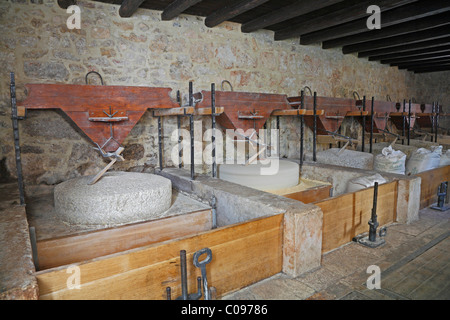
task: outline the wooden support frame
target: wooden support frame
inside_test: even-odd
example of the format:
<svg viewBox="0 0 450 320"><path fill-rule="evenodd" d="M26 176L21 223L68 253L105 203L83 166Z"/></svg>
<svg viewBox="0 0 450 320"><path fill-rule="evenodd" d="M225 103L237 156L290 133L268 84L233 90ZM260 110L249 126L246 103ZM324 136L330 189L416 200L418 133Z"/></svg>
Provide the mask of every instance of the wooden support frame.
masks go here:
<svg viewBox="0 0 450 320"><path fill-rule="evenodd" d="M373 203L373 187L352 193L348 193L341 196L312 203L321 208L323 213L323 230L322 253L325 253L335 249L351 241L357 235L368 232L369 228L368 221L370 220ZM380 185L378 191L378 196L377 215L380 226L386 225L396 221L397 210L398 180L387 184Z"/></svg>
<svg viewBox="0 0 450 320"><path fill-rule="evenodd" d="M283 214L266 217L205 232L192 236L155 244L67 266L41 271L36 274L40 291L40 299L165 299L166 287L171 287L173 298L181 295L179 256L180 250L186 250L188 265L187 271L189 288L196 288L196 279L200 274L200 270L195 268L192 263L193 253L203 248L208 247L212 250L213 256L211 263L207 267L208 284L216 288L218 297L231 292L281 272L283 261ZM67 273L69 267L78 266L81 276L80 290L68 290L67 282L72 273Z"/></svg>

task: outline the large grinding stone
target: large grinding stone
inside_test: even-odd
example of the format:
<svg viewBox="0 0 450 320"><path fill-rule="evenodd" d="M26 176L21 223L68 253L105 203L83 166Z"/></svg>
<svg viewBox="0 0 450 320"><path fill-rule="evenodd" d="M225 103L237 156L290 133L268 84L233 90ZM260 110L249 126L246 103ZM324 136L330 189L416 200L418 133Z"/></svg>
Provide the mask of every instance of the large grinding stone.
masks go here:
<svg viewBox="0 0 450 320"><path fill-rule="evenodd" d="M93 176L86 176L66 181L56 186L54 192L55 211L62 220L70 224L81 225L99 225L112 226L160 218L162 214L170 208L172 200L172 185L169 179L156 175L141 173L117 172L107 172L95 185L87 185Z"/></svg>
<svg viewBox="0 0 450 320"><path fill-rule="evenodd" d="M283 160L279 160L278 165L278 170L274 170L274 174L268 175L262 174L262 169L266 169L272 166L272 168L277 168L275 161L272 165L266 165L259 163L255 164L251 164L247 166L239 164L227 164L219 165L218 170L218 176L220 179L264 191L288 188L295 186L299 184L299 165L293 162Z"/></svg>
<svg viewBox="0 0 450 320"><path fill-rule="evenodd" d="M374 161L374 157L371 153L366 153L345 149L340 155L339 152L342 149L336 148L332 148L327 150L319 152L316 155L318 164L319 163L327 164L345 167L358 168L360 169L373 170ZM305 155L305 160L309 161L313 161L313 153L309 153Z"/></svg>

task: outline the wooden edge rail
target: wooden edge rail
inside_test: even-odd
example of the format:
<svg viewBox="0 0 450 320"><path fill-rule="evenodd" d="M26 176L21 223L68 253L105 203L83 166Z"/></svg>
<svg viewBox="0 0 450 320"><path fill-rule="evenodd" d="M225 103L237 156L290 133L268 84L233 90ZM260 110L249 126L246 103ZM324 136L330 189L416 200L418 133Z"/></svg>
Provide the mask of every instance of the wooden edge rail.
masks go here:
<svg viewBox="0 0 450 320"><path fill-rule="evenodd" d="M298 116L302 115L307 116L312 116L314 115L314 111L313 110L299 109L293 109L289 110L276 110L272 112L271 116ZM317 110L316 113L317 116L321 116L325 114L325 111L323 110Z"/></svg>
<svg viewBox="0 0 450 320"><path fill-rule="evenodd" d="M212 113L212 109L210 108L204 108L184 107L179 107L181 108L162 109L154 110L153 112L153 116L159 117L160 116L165 116L186 115L205 116L213 114ZM216 107L215 110L215 115L220 115L224 112L224 108L222 107Z"/></svg>

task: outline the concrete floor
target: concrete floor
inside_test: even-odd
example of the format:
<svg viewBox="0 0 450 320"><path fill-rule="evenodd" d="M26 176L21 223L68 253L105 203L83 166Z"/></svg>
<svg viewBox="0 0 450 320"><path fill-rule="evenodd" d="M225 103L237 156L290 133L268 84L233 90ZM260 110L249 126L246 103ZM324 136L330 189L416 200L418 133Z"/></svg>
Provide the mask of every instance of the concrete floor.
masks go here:
<svg viewBox="0 0 450 320"><path fill-rule="evenodd" d="M371 249L356 243L350 243L324 255L322 261L322 266L318 269L296 278L290 278L281 273L232 294L225 296L225 300L377 300L450 300L450 211L442 212L427 208L420 211L420 220L409 225L401 224L389 225L386 237L386 244L382 247ZM373 273L367 273L367 268L372 265L378 266L381 270L380 289L368 289L366 282Z"/></svg>

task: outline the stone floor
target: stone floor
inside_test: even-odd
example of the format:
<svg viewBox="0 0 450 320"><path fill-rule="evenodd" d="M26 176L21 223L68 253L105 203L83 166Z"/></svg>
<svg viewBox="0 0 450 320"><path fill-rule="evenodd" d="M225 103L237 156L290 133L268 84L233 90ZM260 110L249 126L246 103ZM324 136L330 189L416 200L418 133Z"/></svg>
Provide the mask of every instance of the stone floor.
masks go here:
<svg viewBox="0 0 450 320"><path fill-rule="evenodd" d="M427 208L420 211L420 220L409 225L395 224L388 227L385 245L374 250L353 242L324 255L322 261L322 266L318 269L296 278L290 278L281 273L224 297L229 300L347 300L450 300L450 211L442 212ZM375 274L367 272L368 267L373 265L379 267L381 271L380 282L380 289L369 289L366 284L369 278Z"/></svg>

